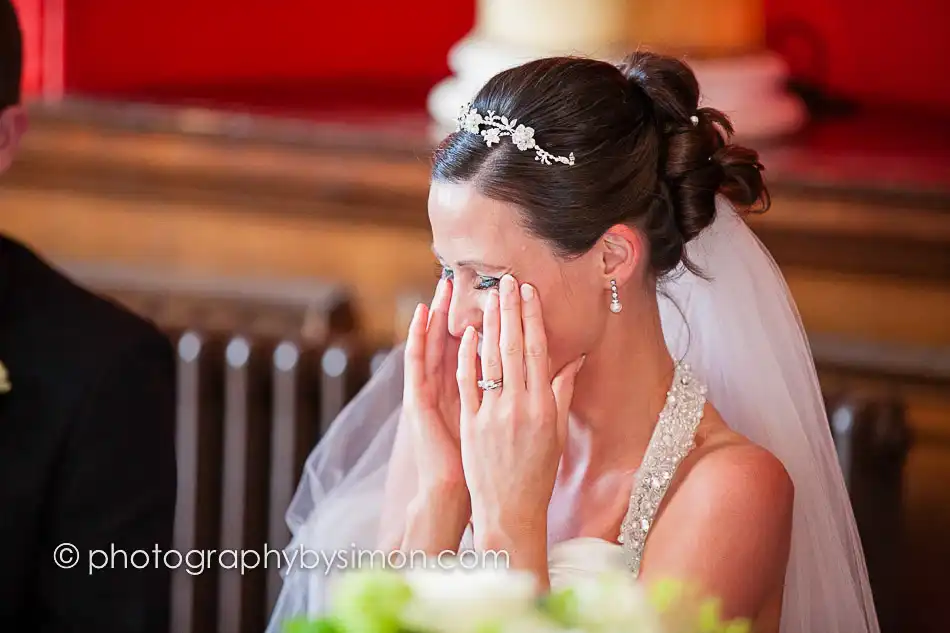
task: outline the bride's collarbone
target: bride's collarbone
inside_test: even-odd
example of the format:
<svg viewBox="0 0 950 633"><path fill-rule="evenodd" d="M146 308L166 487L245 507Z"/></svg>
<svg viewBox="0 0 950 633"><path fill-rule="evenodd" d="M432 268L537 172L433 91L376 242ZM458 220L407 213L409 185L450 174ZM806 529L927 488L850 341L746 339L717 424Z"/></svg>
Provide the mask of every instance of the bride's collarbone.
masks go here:
<svg viewBox="0 0 950 633"><path fill-rule="evenodd" d="M621 471L614 470L576 480L570 485L566 485L556 488L552 496L549 513L552 540L557 541L585 538L592 538L615 542L618 528L629 503L629 499L632 474Z"/></svg>
<svg viewBox="0 0 950 633"><path fill-rule="evenodd" d="M599 468L589 465L582 471L562 474L552 496L550 518L551 537L555 541L590 538L615 542L622 522L629 508L635 477L645 453L641 451L631 451L625 458ZM733 455L740 460L747 451L764 451L746 438L730 429L715 409L707 405L705 416L696 431L695 445L676 470L668 488L654 516L655 526L651 531L664 530L662 517L664 511L697 467L701 471L716 469L714 462L730 459Z"/></svg>

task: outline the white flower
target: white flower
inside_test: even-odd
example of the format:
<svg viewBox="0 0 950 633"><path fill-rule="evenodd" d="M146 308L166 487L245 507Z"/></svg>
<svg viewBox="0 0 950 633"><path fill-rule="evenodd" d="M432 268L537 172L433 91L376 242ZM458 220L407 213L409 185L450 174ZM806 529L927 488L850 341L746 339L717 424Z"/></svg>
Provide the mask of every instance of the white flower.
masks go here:
<svg viewBox="0 0 950 633"><path fill-rule="evenodd" d="M626 633L633 630L639 633L663 633L662 623L643 589L630 574L621 572L616 574L606 574L594 580L580 581L572 586L576 602L577 613L582 630L600 633Z"/></svg>
<svg viewBox="0 0 950 633"><path fill-rule="evenodd" d="M483 121L481 116L476 109L472 108L464 115L462 121L462 128L471 133L479 133L479 127Z"/></svg>
<svg viewBox="0 0 950 633"><path fill-rule="evenodd" d="M490 128L482 131L481 134L490 148L493 143L500 142L501 135L501 131L497 128Z"/></svg>
<svg viewBox="0 0 950 633"><path fill-rule="evenodd" d="M497 633L567 633L563 627L550 619L537 614L533 614L508 620L498 623ZM570 633L581 633L578 631L573 631Z"/></svg>
<svg viewBox="0 0 950 633"><path fill-rule="evenodd" d="M512 134L512 142L515 143L519 150L524 151L535 147L534 132L533 128L519 124Z"/></svg>
<svg viewBox="0 0 950 633"><path fill-rule="evenodd" d="M538 587L536 579L531 573L489 569L468 570L457 568L453 570L418 569L407 572L406 578L412 590L413 599L405 614L405 622L409 628L457 633L471 633L484 628L490 623L507 626L509 622L525 621L535 618Z"/></svg>

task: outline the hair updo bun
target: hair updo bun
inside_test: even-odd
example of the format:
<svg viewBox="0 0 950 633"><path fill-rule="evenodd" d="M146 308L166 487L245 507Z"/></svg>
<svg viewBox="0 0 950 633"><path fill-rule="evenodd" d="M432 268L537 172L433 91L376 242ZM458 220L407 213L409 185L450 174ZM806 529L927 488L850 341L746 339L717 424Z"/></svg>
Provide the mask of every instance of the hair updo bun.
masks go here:
<svg viewBox="0 0 950 633"><path fill-rule="evenodd" d="M755 151L727 142L734 132L731 123L723 113L715 109L699 107L700 91L698 82L692 70L680 60L647 52L637 52L627 57L619 67L634 89L642 91L652 109L651 113L661 149L658 169L661 176L659 185L685 245L714 221L716 213L716 195L723 195L740 208L749 208L761 201L768 207L768 194L761 174L762 166Z"/></svg>
<svg viewBox="0 0 950 633"><path fill-rule="evenodd" d="M470 105L483 115L490 111L533 128L536 144L555 156L575 155L574 165L536 161L535 150L521 151L509 137L489 146L482 136L464 130L449 136L435 154L432 179L451 182L473 182L482 194L522 208L525 228L551 243L558 254L567 257L588 251L613 224L628 223L641 231L649 242L651 271L660 278L682 264L698 273L685 256L685 246L715 220L717 194L725 197L742 211L759 204L768 209L768 197L756 151L728 143L734 130L725 114L710 108L699 108L700 89L696 77L686 64L675 58L639 51L627 57L619 66L596 60L566 57L544 58L500 73L488 81Z"/></svg>

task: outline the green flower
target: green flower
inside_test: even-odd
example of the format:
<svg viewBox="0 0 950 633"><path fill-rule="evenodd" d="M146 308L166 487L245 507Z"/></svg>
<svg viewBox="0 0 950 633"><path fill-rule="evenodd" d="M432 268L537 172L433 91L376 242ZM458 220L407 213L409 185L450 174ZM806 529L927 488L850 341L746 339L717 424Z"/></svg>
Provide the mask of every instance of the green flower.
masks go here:
<svg viewBox="0 0 950 633"><path fill-rule="evenodd" d="M694 586L675 579L665 579L652 583L649 591L650 599L654 607L660 614L667 629L674 631L686 631L690 633L750 633L750 623L742 618L724 622L721 615L721 601L715 598L702 599L701 592Z"/></svg>
<svg viewBox="0 0 950 633"><path fill-rule="evenodd" d="M324 618L316 620L309 620L305 618L298 618L288 621L283 628L283 633L342 633L340 626L333 618Z"/></svg>
<svg viewBox="0 0 950 633"><path fill-rule="evenodd" d="M408 583L399 574L383 570L361 570L342 575L334 593L332 613L332 621L321 620L319 630L306 630L306 633L399 633L405 609L412 599L412 591Z"/></svg>
<svg viewBox="0 0 950 633"><path fill-rule="evenodd" d="M553 591L539 599L539 609L557 623L566 628L574 628L579 624L580 616L577 596L572 587Z"/></svg>
<svg viewBox="0 0 950 633"><path fill-rule="evenodd" d="M717 599L708 599L700 604L698 610L697 633L749 633L751 626L747 620L742 619L738 619L730 621L724 621L721 616L721 602Z"/></svg>

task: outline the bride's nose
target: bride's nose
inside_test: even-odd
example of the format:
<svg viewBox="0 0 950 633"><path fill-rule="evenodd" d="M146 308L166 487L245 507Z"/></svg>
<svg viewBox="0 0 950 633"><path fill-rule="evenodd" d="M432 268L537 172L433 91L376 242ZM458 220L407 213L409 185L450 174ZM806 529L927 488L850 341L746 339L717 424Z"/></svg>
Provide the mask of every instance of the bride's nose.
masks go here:
<svg viewBox="0 0 950 633"><path fill-rule="evenodd" d="M449 330L453 337L460 338L464 333L466 328L471 325L479 332L482 328L482 306L477 297L469 292L454 292L449 307Z"/></svg>

